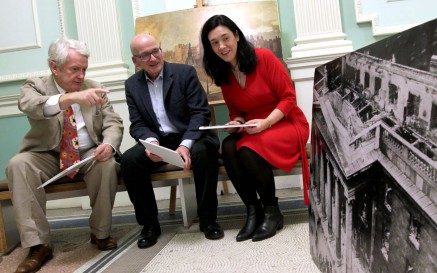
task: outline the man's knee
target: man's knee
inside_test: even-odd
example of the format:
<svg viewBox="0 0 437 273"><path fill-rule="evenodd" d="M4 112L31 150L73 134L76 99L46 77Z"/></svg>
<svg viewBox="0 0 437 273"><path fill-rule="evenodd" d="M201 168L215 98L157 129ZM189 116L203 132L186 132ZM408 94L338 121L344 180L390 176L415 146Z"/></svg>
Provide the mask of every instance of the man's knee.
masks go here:
<svg viewBox="0 0 437 273"><path fill-rule="evenodd" d="M28 162L28 155L25 153L18 153L9 160L7 167L7 169L12 169L18 166L22 166L24 163Z"/></svg>
<svg viewBox="0 0 437 273"><path fill-rule="evenodd" d="M138 158L142 157L145 152L146 151L137 145L135 145L123 153L120 162L121 165L126 166L130 165L135 162L138 161Z"/></svg>
<svg viewBox="0 0 437 273"><path fill-rule="evenodd" d="M14 177L14 173L20 170L18 167L23 164L24 160L23 162L22 156L21 154L17 154L9 160L7 167L6 165L5 173L7 178L9 190L10 189L12 192L13 188L13 181L12 177Z"/></svg>
<svg viewBox="0 0 437 273"><path fill-rule="evenodd" d="M206 139L203 140L195 142L192 148L192 153L204 154L204 153L213 155L216 153L218 153L218 150L216 146L213 142L209 141Z"/></svg>
<svg viewBox="0 0 437 273"><path fill-rule="evenodd" d="M108 187L110 188L112 192L115 192L118 182L118 178L117 165L120 164L116 162L114 158L104 161L96 161L88 172L84 175L84 181L89 185L94 185L90 188L100 188L100 189Z"/></svg>
<svg viewBox="0 0 437 273"><path fill-rule="evenodd" d="M104 161L96 161L92 167L92 169L97 170L103 173L110 173L115 172L116 174L119 169L119 163L116 162L114 158L111 158L111 159Z"/></svg>
<svg viewBox="0 0 437 273"><path fill-rule="evenodd" d="M12 183L11 179L16 175L13 174L17 174L25 172L30 176L34 173L28 170L32 169L33 163L32 165L33 159L33 157L28 153L18 153L10 159L7 166L6 165L5 173L9 183Z"/></svg>
<svg viewBox="0 0 437 273"><path fill-rule="evenodd" d="M215 169L218 165L218 152L214 145L211 143L202 144L204 145L199 145L195 147L197 148L192 150L192 157L193 167L196 168L211 168L215 167Z"/></svg>

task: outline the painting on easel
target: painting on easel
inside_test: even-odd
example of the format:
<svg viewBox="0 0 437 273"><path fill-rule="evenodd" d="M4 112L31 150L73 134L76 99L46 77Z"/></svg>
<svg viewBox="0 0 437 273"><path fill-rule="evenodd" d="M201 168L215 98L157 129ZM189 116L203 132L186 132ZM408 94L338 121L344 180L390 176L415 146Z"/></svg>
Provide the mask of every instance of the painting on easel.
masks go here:
<svg viewBox="0 0 437 273"><path fill-rule="evenodd" d="M142 17L136 19L135 33L148 33L158 38L164 55L164 59L169 62L190 64L195 67L204 88L208 94L219 92L219 88L213 84L204 71L202 65L202 51L200 39L200 30L205 21L212 16L218 14L223 14L231 18L242 30L248 40L256 47L261 47L270 49L278 58L282 59L282 51L280 34L278 8L276 1L262 1L260 2L240 3L236 4L216 5L165 13Z"/></svg>

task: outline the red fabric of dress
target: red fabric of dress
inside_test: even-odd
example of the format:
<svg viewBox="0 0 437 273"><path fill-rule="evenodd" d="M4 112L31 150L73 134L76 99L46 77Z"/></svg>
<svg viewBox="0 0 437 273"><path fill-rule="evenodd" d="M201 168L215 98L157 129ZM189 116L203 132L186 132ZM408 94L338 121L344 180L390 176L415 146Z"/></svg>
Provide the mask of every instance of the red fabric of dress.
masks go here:
<svg viewBox="0 0 437 273"><path fill-rule="evenodd" d="M304 182L304 202L308 205L308 195L309 177L308 162L306 152L306 145L309 135L309 126L305 116L296 103L296 93L290 77L281 61L270 51L266 49L256 48L255 52L258 59L258 63L254 71L246 76L246 88L242 89L237 80L230 71L232 84L221 86L223 96L229 110L230 120L234 120L239 115L247 121L254 119L264 119L276 108L282 111L285 117L270 128L265 130L260 133L251 135L243 132L243 137L237 142L237 149L245 146L255 151L275 167L289 172L298 160L302 157L302 170Z"/></svg>

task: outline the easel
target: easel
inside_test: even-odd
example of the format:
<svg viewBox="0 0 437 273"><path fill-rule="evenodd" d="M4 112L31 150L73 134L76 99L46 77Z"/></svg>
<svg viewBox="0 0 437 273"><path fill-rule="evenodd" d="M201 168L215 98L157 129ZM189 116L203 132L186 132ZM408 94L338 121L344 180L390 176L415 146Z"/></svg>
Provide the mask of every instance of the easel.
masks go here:
<svg viewBox="0 0 437 273"><path fill-rule="evenodd" d="M194 8L203 7L207 6L207 4L203 2L205 1L203 0L196 0L196 5L195 3Z"/></svg>

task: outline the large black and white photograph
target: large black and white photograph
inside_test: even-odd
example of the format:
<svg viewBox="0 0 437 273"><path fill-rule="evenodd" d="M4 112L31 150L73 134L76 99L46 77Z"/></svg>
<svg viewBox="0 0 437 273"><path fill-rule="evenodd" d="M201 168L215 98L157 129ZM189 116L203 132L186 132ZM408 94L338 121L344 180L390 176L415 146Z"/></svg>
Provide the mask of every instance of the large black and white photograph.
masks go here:
<svg viewBox="0 0 437 273"><path fill-rule="evenodd" d="M321 272L437 272L437 173L437 20L433 20L382 40L318 67L315 72L313 96L313 103L310 205L310 232L311 254Z"/></svg>

